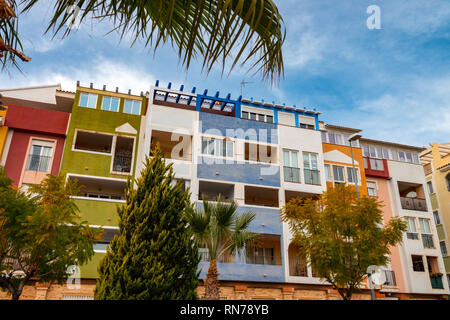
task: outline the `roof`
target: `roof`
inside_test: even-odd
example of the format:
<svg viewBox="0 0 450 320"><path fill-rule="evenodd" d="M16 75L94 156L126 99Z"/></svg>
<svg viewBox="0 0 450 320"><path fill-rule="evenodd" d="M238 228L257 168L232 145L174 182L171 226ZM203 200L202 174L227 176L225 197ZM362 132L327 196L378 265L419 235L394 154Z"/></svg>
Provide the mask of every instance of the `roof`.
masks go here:
<svg viewBox="0 0 450 320"><path fill-rule="evenodd" d="M364 142L382 144L389 145L401 148L412 149L416 150L417 151L421 151L425 149L425 147L412 146L410 145L401 144L393 142L378 140L366 138L362 138L361 137L360 142Z"/></svg>
<svg viewBox="0 0 450 320"><path fill-rule="evenodd" d="M330 124L325 124L325 127L331 129L336 129L351 132L358 133L362 131L362 129L358 129L347 127L341 126Z"/></svg>
<svg viewBox="0 0 450 320"><path fill-rule="evenodd" d="M431 144L430 142L430 146L425 148L421 154L420 153L420 158L423 165L427 164L433 161L433 157ZM438 144L438 148L441 158L448 157L450 162L450 142L446 143ZM444 165L439 168L446 166Z"/></svg>

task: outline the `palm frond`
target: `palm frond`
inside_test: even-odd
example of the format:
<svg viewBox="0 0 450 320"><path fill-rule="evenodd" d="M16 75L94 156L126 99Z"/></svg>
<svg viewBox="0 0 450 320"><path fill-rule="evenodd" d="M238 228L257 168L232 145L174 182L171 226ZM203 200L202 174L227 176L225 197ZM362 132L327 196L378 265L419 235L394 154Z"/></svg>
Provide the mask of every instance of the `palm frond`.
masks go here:
<svg viewBox="0 0 450 320"><path fill-rule="evenodd" d="M169 42L176 48L181 62L188 70L194 58L201 56L203 60L203 69L209 73L215 64L221 63L222 72L229 66L230 72L239 62L250 65L249 71L259 72L264 80L277 81L283 76L284 70L282 52L282 47L285 37L285 26L277 7L272 0L142 0L138 1L112 0L57 0L54 4L53 15L47 29L55 35L61 33L66 37L72 30L66 26L72 17L67 9L77 4L82 10L79 21L93 18L99 21L110 21L113 25L113 29L119 32L122 38L126 35L132 35L132 45L139 39L143 39L146 45L156 49ZM23 0L25 11L30 10L39 0Z"/></svg>

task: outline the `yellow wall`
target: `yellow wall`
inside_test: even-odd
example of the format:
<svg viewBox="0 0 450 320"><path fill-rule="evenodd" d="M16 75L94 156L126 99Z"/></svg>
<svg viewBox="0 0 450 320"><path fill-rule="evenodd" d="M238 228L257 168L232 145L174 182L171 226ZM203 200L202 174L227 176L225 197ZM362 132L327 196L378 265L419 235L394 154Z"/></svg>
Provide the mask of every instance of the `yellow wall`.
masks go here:
<svg viewBox="0 0 450 320"><path fill-rule="evenodd" d="M8 129L6 126L2 126L1 128L0 126L0 160L3 154L4 146L5 145L8 131ZM6 114L7 110L0 110L0 117L6 117Z"/></svg>
<svg viewBox="0 0 450 320"><path fill-rule="evenodd" d="M355 168L359 168L361 179L361 184L359 187L359 191L361 195L367 195L367 189L365 172L362 152L362 148L353 147L353 156L355 161ZM350 146L332 144L328 143L322 143L323 149L323 153L329 152L335 150L336 150L350 157L351 157ZM343 163L325 160L324 163L333 165L334 164L342 166L351 167L348 163ZM333 183L328 181L327 182L327 189L333 187ZM358 166L356 163L358 161Z"/></svg>

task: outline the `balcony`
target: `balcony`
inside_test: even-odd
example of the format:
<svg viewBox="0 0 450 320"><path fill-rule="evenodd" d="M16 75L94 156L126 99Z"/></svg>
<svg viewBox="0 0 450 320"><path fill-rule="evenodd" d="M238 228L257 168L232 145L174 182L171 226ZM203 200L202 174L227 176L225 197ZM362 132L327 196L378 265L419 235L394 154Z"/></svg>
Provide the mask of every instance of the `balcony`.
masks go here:
<svg viewBox="0 0 450 320"><path fill-rule="evenodd" d="M223 254L217 261L217 262L222 263L234 263L235 261L235 256L230 254ZM206 262L210 261L209 253L206 249L202 248L200 248L201 262Z"/></svg>
<svg viewBox="0 0 450 320"><path fill-rule="evenodd" d="M131 156L115 154L117 155L114 156L113 169L114 172L129 173L131 172L131 166L132 158Z"/></svg>
<svg viewBox="0 0 450 320"><path fill-rule="evenodd" d="M283 167L284 171L284 181L289 182L301 183L300 182L300 170L299 168L291 167L287 167L285 166Z"/></svg>
<svg viewBox="0 0 450 320"><path fill-rule="evenodd" d="M427 211L426 200L424 199L418 198L400 197L402 209L412 210L419 211Z"/></svg>
<svg viewBox="0 0 450 320"><path fill-rule="evenodd" d="M390 177L389 174L388 164L386 159L378 159L366 157L364 157L364 159L365 175L375 177L388 179Z"/></svg>
<svg viewBox="0 0 450 320"><path fill-rule="evenodd" d="M305 184L318 185L320 185L320 171L318 170L304 169L304 174Z"/></svg>
<svg viewBox="0 0 450 320"><path fill-rule="evenodd" d="M430 279L431 285L433 289L444 289L442 278L442 275L430 275Z"/></svg>

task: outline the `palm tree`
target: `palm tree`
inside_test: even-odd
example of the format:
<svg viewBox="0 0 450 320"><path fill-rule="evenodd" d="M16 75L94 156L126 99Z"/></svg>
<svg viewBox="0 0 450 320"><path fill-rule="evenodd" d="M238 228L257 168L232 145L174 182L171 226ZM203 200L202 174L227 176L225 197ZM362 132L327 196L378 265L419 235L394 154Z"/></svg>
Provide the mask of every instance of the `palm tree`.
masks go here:
<svg viewBox="0 0 450 320"><path fill-rule="evenodd" d="M236 202L222 202L219 196L216 203L211 203L203 198L203 210L192 209L186 211L186 217L191 231L199 246L208 249L209 254L205 257L209 263L209 267L205 283L205 299L212 300L218 300L220 296L217 262L227 254L233 254L243 249L246 243L254 241L257 236L246 229L255 217L255 213L249 212L244 212L239 215L236 211L238 206Z"/></svg>
<svg viewBox="0 0 450 320"><path fill-rule="evenodd" d="M55 0L51 18L46 32L52 31L53 35L61 34L65 36L69 35L74 17L73 12L78 12L77 19L80 23L89 19L111 23L114 31L118 31L121 36L132 36L132 46L136 40L142 39L146 45L155 49L168 42L175 48L182 63L188 70L192 59L200 55L203 59L203 67L208 73L216 62L221 64L223 73L226 65L230 64L230 71L239 62L248 63L251 69L261 73L263 79L278 80L283 74L282 44L285 38L285 26L277 7L272 0L149 0L145 1L121 0ZM19 0L0 0L0 57L4 66L9 62L17 66L16 56L26 61L30 59L18 50L22 48L18 33L17 16ZM21 0L22 12L30 11L40 0ZM80 11L72 8L80 8Z"/></svg>

